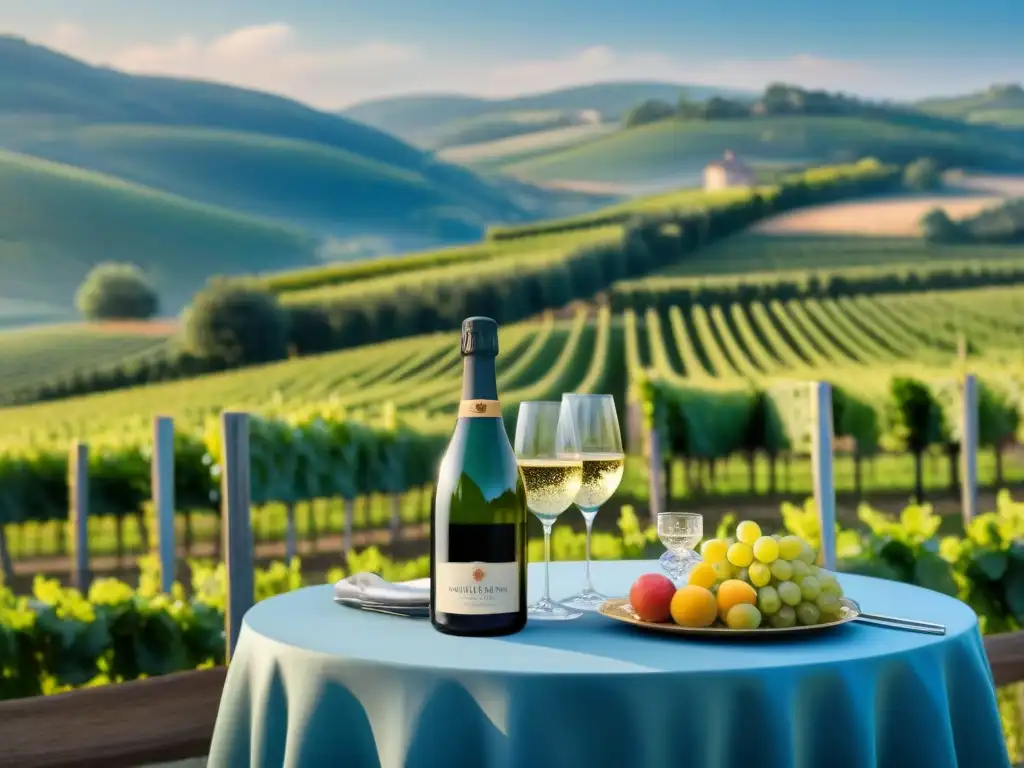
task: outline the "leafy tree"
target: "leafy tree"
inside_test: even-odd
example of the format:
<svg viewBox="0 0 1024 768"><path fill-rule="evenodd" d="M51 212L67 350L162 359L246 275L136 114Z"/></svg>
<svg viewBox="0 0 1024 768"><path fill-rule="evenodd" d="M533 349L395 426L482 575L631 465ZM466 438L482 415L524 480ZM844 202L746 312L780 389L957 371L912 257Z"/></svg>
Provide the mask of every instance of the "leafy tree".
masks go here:
<svg viewBox="0 0 1024 768"><path fill-rule="evenodd" d="M919 221L919 227L925 242L945 244L959 242L964 239L964 233L960 225L952 220L944 209L936 207L926 213Z"/></svg>
<svg viewBox="0 0 1024 768"><path fill-rule="evenodd" d="M632 109L626 116L624 122L625 127L635 127L663 120L675 116L675 109L668 103L658 99L648 99Z"/></svg>
<svg viewBox="0 0 1024 768"><path fill-rule="evenodd" d="M78 289L75 300L75 305L85 318L92 321L106 320L147 319L156 314L159 304L158 296L153 286L143 272L136 265L116 262L104 262L95 266Z"/></svg>
<svg viewBox="0 0 1024 768"><path fill-rule="evenodd" d="M943 442L943 438L948 432L942 412L929 388L923 382L904 377L894 377L889 383L889 397L886 407L892 433L914 457L914 476L915 498L919 503L924 501L923 456L929 445Z"/></svg>
<svg viewBox="0 0 1024 768"><path fill-rule="evenodd" d="M916 190L931 190L939 188L942 183L941 168L932 158L919 158L907 166L904 173L904 183L908 188Z"/></svg>
<svg viewBox="0 0 1024 768"><path fill-rule="evenodd" d="M750 108L741 102L716 96L709 99L703 106L703 115L707 120L724 119L746 117L750 115Z"/></svg>
<svg viewBox="0 0 1024 768"><path fill-rule="evenodd" d="M287 356L289 339L289 318L272 294L243 285L224 282L210 285L197 295L188 311L185 326L186 347L199 356L220 357L234 364L260 363L282 359Z"/></svg>

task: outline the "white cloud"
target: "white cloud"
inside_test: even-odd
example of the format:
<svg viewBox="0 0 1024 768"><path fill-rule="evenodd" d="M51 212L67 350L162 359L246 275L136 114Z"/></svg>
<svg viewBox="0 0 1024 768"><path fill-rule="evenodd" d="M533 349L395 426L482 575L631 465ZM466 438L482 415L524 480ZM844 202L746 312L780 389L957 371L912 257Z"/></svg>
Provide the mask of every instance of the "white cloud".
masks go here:
<svg viewBox="0 0 1024 768"><path fill-rule="evenodd" d="M81 44L84 36L82 28L78 25L69 21L65 21L54 25L46 34L42 41L45 44L60 49L66 49L75 47Z"/></svg>
<svg viewBox="0 0 1024 768"><path fill-rule="evenodd" d="M926 62L902 63L898 68L884 69L881 64L835 59L807 53L769 59L685 58L654 52L628 52L598 43L555 57L513 60L468 59L451 50L427 51L395 41L369 40L350 45L310 46L289 23L275 22L241 27L212 38L186 34L169 39L143 41L124 47L102 47L75 23L65 22L54 27L42 42L91 61L134 72L209 79L286 95L323 108L338 108L363 99L427 91L448 91L500 97L599 81L649 79L759 90L769 83L782 81L812 88L846 91L866 96L903 96L919 93L921 83L934 81L934 73Z"/></svg>
<svg viewBox="0 0 1024 768"><path fill-rule="evenodd" d="M210 79L247 87L281 93L319 106L334 107L352 100L369 97L399 77L404 68L418 59L418 51L413 47L385 41L368 41L354 45L319 49L304 47L294 29L282 22L240 28L206 41L190 34L157 43L143 43L130 46L105 57L106 63L129 72Z"/></svg>

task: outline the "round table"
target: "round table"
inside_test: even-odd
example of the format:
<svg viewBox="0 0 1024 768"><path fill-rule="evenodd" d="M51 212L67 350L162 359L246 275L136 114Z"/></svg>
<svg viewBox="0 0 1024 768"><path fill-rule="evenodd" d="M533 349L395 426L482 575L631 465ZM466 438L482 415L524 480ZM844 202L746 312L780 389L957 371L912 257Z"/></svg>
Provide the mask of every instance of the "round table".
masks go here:
<svg viewBox="0 0 1024 768"><path fill-rule="evenodd" d="M707 766L717 768L840 768L864 766L994 768L1008 765L991 679L974 613L964 604L945 595L898 583L843 574L843 589L868 611L946 624L947 636L932 636L856 623L788 640L698 640L644 632L594 614L569 622L532 622L518 635L488 639L450 637L434 631L428 621L375 614L334 605L331 586L310 587L260 602L246 614L239 643L229 669L211 747L210 768L253 766L319 768L531 768ZM637 575L659 570L655 560L594 563L595 587L613 595L625 593ZM556 598L576 592L584 579L582 563L552 564L552 593ZM541 564L532 564L529 573L531 600L543 584Z"/></svg>

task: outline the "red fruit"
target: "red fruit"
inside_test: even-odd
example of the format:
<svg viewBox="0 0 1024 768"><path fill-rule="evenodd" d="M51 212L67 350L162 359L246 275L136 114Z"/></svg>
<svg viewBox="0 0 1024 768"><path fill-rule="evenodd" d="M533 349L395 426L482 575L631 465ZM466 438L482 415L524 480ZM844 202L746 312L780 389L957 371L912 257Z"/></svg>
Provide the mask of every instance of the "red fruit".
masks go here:
<svg viewBox="0 0 1024 768"><path fill-rule="evenodd" d="M640 619L651 622L664 622L669 620L671 602L676 590L674 583L664 575L651 573L640 576L633 584L629 593L629 602Z"/></svg>

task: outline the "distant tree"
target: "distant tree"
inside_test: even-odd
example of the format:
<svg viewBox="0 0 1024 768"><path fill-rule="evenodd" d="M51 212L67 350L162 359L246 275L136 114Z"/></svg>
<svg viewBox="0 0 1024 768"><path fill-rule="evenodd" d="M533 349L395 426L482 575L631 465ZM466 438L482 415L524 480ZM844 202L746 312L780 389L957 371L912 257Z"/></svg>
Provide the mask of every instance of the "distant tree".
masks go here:
<svg viewBox="0 0 1024 768"><path fill-rule="evenodd" d="M678 99L676 105L676 115L682 119L698 119L703 118L703 106L701 102L689 99L684 91Z"/></svg>
<svg viewBox="0 0 1024 768"><path fill-rule="evenodd" d="M704 103L702 111L705 118L710 120L736 118L749 116L751 112L750 108L744 103L715 96Z"/></svg>
<svg viewBox="0 0 1024 768"><path fill-rule="evenodd" d="M224 282L211 285L199 292L186 314L185 331L186 347L195 354L205 357L219 357L234 364L260 363L283 359L288 355L289 331L288 316L272 294L252 287Z"/></svg>
<svg viewBox="0 0 1024 768"><path fill-rule="evenodd" d="M927 242L936 243L954 243L964 239L964 233L959 225L948 216L944 209L936 207L925 214L919 221L919 227L923 237Z"/></svg>
<svg viewBox="0 0 1024 768"><path fill-rule="evenodd" d="M105 262L97 265L91 270L77 291L75 305L85 318L91 321L109 320L148 319L156 314L159 304L157 293L145 274L134 264Z"/></svg>
<svg viewBox="0 0 1024 768"><path fill-rule="evenodd" d="M635 127L663 120L675 116L675 109L667 102L657 99L648 99L629 111L624 120L625 127Z"/></svg>
<svg viewBox="0 0 1024 768"><path fill-rule="evenodd" d="M921 158L909 164L904 171L904 183L906 187L916 190L931 190L939 188L942 183L942 176L940 166L932 158Z"/></svg>

